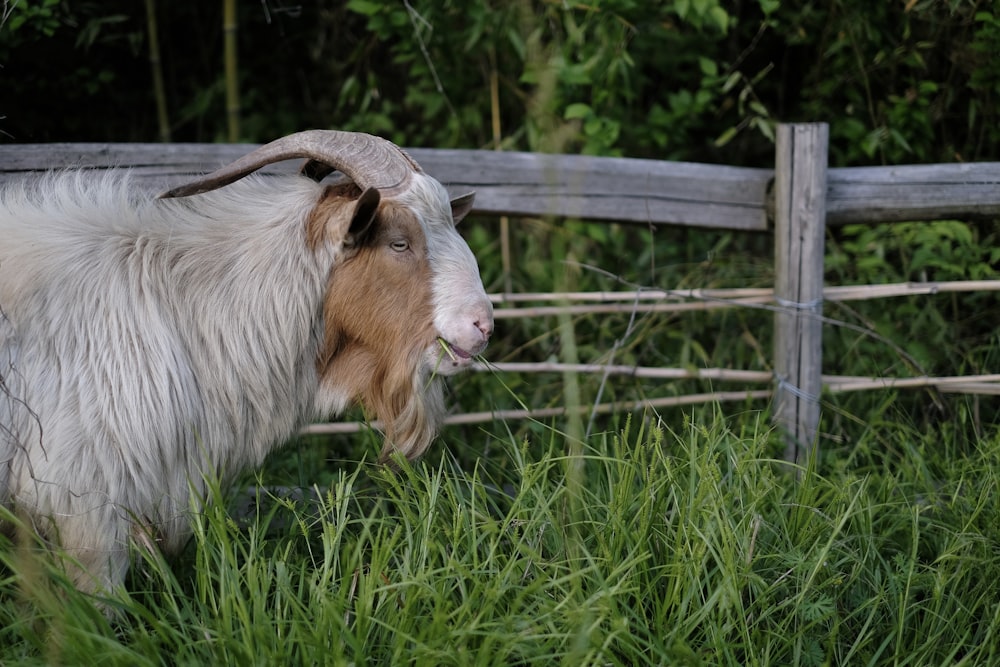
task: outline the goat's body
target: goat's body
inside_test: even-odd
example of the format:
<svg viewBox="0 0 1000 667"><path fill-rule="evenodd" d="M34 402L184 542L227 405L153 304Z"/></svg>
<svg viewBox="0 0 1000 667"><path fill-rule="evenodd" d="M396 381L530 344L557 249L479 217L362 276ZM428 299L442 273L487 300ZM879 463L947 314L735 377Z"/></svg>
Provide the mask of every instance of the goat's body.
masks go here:
<svg viewBox="0 0 1000 667"><path fill-rule="evenodd" d="M0 402L0 499L33 519L39 532L69 547L90 573L105 572L105 584L120 583L128 564L127 542L134 530L149 530L167 550L178 548L186 533L185 514L192 492L200 493L206 474L230 474L261 462L267 452L317 413L317 353L322 342L323 298L336 248L307 248L305 222L321 187L303 178L250 179L201 198L196 211L187 200L161 201L139 198L127 176L67 174L46 177L37 185L7 193L0 208L0 378L5 384ZM349 397L333 397L324 408L343 408Z"/></svg>
<svg viewBox="0 0 1000 667"><path fill-rule="evenodd" d="M121 171L47 174L31 184L0 190L0 502L32 522L38 533L67 550L81 565L70 572L84 589L111 589L124 582L132 540L176 551L188 536L187 508L204 497L208 479L226 480L253 465L310 419L337 414L357 402L385 424L384 453L416 457L427 448L445 413L438 376L458 372L485 348L492 330L492 307L481 283L475 259L454 226L471 207L472 195L449 200L447 190L394 145L371 135L314 130L283 137L206 176L154 199ZM245 177L266 164L295 157L309 157L305 176ZM310 179L339 168L350 182L327 186Z"/></svg>

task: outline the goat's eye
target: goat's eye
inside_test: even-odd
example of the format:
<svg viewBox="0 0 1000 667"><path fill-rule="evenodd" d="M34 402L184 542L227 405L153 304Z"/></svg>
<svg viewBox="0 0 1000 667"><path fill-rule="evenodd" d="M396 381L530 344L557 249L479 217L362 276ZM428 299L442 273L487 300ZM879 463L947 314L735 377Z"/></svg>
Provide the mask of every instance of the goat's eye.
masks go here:
<svg viewBox="0 0 1000 667"><path fill-rule="evenodd" d="M390 246L394 251L401 252L406 251L409 247L409 243L405 240L398 240L390 242Z"/></svg>

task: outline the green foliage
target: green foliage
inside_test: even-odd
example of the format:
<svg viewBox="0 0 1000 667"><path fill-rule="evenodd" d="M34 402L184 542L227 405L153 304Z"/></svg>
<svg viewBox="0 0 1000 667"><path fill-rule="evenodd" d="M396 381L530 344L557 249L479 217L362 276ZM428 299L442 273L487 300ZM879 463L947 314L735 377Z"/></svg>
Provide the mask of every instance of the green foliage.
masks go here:
<svg viewBox="0 0 1000 667"><path fill-rule="evenodd" d="M6 19L3 24L6 29L13 33L20 30L36 32L47 37L53 36L61 23L58 14L60 0L44 0L39 3L15 3L9 6L5 4L2 16Z"/></svg>
<svg viewBox="0 0 1000 667"><path fill-rule="evenodd" d="M995 114L995 101L976 92L975 87L991 69L981 55L984 45L997 38L996 28L976 15L976 2L924 2L874 5L860 0L837 0L830 5L828 13L806 6L786 14L778 11L769 21L788 21L781 26L800 25L805 48L814 44L822 58L817 67L801 79L809 96L797 117L827 120L831 123L831 146L836 164L888 163L985 159L996 152L982 141L986 136L995 134L986 118ZM817 35L811 45L807 35Z"/></svg>
<svg viewBox="0 0 1000 667"><path fill-rule="evenodd" d="M258 141L308 126L372 130L409 145L517 148L768 165L775 120L822 120L830 123L833 164L855 164L988 159L998 153L998 78L992 61L1000 39L1000 17L990 4L957 1L872 4L866 0L836 0L826 5L759 0L739 3L715 0L553 2L544 0L385 3L356 0L340 4L291 7L270 3L242 8L239 17L241 79L246 139ZM63 0L4 2L8 17L0 33L0 60L6 73L3 129L16 139L151 139L157 135L145 56L146 18L131 0L73 3ZM158 21L174 137L208 141L225 135L220 3L158 3ZM69 119L53 111L78 105L92 110L87 119Z"/></svg>
<svg viewBox="0 0 1000 667"><path fill-rule="evenodd" d="M940 221L931 223L909 223L870 225L850 225L836 231L831 240L832 249L825 260L826 269L834 282L841 284L853 281L863 284L884 281L939 281L996 279L1000 256L996 232L982 230L970 223L958 221Z"/></svg>
<svg viewBox="0 0 1000 667"><path fill-rule="evenodd" d="M901 299L895 302L875 301L835 307L834 315L875 334L861 334L844 327L831 327L827 333L824 357L831 362L824 368L829 372L854 373L857 360L869 359L871 364L860 372L878 375L909 374L956 374L960 368L969 373L989 373L988 352L996 343L996 325L990 315L995 297L988 293L973 293L964 296L948 295ZM941 221L933 223L907 223L875 225L848 225L830 234L825 263L830 282L836 284L894 282L928 282L974 280L997 280L1000 276L1000 254L996 229L959 221Z"/></svg>

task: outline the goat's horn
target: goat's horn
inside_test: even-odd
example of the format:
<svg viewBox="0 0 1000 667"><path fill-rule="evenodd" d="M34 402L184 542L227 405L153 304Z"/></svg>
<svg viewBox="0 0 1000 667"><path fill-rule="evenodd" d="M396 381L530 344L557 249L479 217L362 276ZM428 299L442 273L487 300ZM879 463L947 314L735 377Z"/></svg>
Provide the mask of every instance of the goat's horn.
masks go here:
<svg viewBox="0 0 1000 667"><path fill-rule="evenodd" d="M201 178L160 194L161 198L185 197L210 191L232 183L269 164L295 158L308 158L301 172L319 181L333 170L339 170L363 189L371 187L378 189L385 195L405 189L412 174L422 170L414 160L392 142L369 134L326 130L310 130L286 136L264 145L231 163Z"/></svg>

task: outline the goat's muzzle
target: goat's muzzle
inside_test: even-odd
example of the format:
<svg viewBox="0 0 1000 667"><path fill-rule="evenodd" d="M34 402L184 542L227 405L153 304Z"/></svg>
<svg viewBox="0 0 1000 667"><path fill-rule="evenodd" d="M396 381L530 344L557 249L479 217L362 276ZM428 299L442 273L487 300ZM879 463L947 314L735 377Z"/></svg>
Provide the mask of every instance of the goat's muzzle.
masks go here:
<svg viewBox="0 0 1000 667"><path fill-rule="evenodd" d="M445 374L455 373L469 366L474 358L485 351L493 331L493 306L487 301L477 308L473 308L467 324L459 332L453 332L450 337L439 335L430 351L434 362L435 371Z"/></svg>

